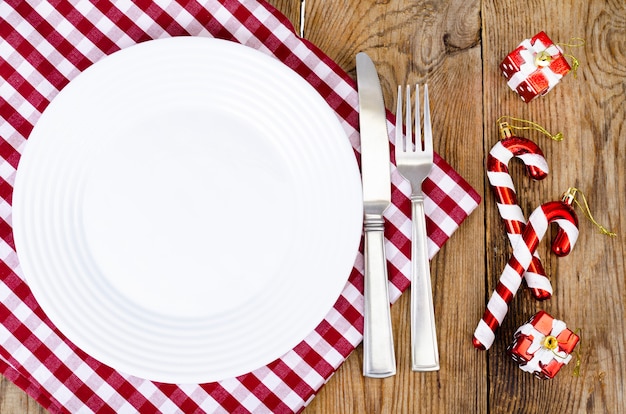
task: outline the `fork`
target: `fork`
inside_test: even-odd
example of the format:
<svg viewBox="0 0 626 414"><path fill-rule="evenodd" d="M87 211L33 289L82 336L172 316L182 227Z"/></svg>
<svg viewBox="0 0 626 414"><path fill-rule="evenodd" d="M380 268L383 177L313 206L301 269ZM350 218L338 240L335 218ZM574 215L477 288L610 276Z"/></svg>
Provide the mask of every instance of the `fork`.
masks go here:
<svg viewBox="0 0 626 414"><path fill-rule="evenodd" d="M402 132L402 87L398 86L398 99L396 112L395 153L397 168L402 176L411 184L412 224L411 277L411 355L413 371L439 371L439 361L429 263L424 205L423 182L431 171L433 164L432 132L428 94L428 86L424 85L424 103L423 126L424 138L422 146L422 136L420 125L419 84L415 87L415 138L413 142L411 104L411 86L406 86L406 106L405 111L406 139Z"/></svg>

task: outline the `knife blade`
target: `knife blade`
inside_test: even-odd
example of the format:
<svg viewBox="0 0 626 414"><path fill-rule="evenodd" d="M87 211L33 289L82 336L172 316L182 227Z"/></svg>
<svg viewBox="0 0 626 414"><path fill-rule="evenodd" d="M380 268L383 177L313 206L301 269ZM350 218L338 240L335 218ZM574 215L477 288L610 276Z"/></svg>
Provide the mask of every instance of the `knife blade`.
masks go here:
<svg viewBox="0 0 626 414"><path fill-rule="evenodd" d="M389 141L386 120L386 112L379 78L374 64L367 54L361 52L356 55L357 82L359 101L359 115L361 146L361 162L364 209L365 265L364 302L363 376L381 378L392 376L396 373L396 366L388 290L387 266L384 245L384 221L383 214L391 201L390 164Z"/></svg>

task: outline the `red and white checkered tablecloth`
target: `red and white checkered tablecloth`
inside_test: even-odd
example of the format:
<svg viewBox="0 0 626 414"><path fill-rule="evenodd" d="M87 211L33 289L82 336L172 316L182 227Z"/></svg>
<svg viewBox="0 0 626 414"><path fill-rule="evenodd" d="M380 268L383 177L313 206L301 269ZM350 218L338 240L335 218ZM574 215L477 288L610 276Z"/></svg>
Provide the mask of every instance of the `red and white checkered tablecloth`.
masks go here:
<svg viewBox="0 0 626 414"><path fill-rule="evenodd" d="M29 135L42 112L59 91L80 72L110 53L142 41L171 36L203 36L227 39L253 47L278 58L309 82L336 112L357 154L359 147L358 118L358 98L354 82L343 70L311 43L298 37L289 21L271 6L261 0L149 1L90 1L82 0L66 1L6 0L0 3L0 232L0 371L51 412L297 412L302 410L362 339L362 252L359 253L345 289L328 315L306 339L281 358L251 373L214 383L187 385L161 384L126 375L103 364L78 349L53 326L35 300L21 274L12 236L11 207L13 184L20 157ZM431 258L480 202L480 197L444 160L436 155L436 165L425 185L430 254ZM392 302L409 286L410 228L409 187L393 169L392 178L392 207L387 210L387 246ZM390 121L389 128L391 137L395 129Z"/></svg>

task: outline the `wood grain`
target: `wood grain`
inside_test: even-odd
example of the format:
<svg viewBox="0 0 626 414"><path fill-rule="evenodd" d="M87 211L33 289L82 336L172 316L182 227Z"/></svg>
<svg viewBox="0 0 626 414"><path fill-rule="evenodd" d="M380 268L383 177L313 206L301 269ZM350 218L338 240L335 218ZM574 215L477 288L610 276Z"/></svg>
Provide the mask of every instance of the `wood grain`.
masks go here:
<svg viewBox="0 0 626 414"><path fill-rule="evenodd" d="M622 0L580 0L519 2L512 0L481 1L475 0L417 1L306 0L304 34L354 78L355 54L365 50L377 63L387 106L394 109L397 84L429 82L437 151L483 195L483 202L431 262L442 370L435 373L412 373L409 367L409 296L404 294L392 308L399 374L383 380L361 377L362 350L359 346L305 409L305 413L554 413L626 413L626 330L625 249L626 219L623 206L626 194L626 3ZM580 237L571 255L558 259L548 251L551 230L539 250L556 292L553 298L540 304L524 290L517 295L490 352L475 351L471 344L471 335L511 251L485 175L486 154L498 139L496 119L504 114L538 122L552 132L562 131L566 139L556 143L535 132L518 133L541 145L552 172L541 182L530 181L517 161L510 165L522 208L527 215L541 203L557 199L570 185L586 193L595 219L618 233L617 239L604 236L580 213ZM551 381L540 381L518 369L505 352L514 330L541 308L575 328L581 328L581 376L573 376L573 362ZM508 88L498 68L500 61L523 40L544 29L558 43L577 37L585 39L585 47L566 50L581 61L577 76L569 74L547 95L525 104ZM41 408L8 380L0 379L0 413L40 413ZM293 22L296 32L300 26L300 0L270 0Z"/></svg>

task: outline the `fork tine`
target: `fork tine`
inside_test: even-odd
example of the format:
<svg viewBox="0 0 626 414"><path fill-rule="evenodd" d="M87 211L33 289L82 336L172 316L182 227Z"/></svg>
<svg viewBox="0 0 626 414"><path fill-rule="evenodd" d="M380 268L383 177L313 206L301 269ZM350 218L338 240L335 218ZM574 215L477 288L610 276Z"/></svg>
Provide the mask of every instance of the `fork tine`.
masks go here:
<svg viewBox="0 0 626 414"><path fill-rule="evenodd" d="M422 151L422 140L420 122L421 111L419 99L419 84L416 84L415 91L415 142L414 151Z"/></svg>
<svg viewBox="0 0 626 414"><path fill-rule="evenodd" d="M432 154L433 150L433 146L432 129L431 123L429 103L428 92L428 86L426 83L424 86L424 152Z"/></svg>
<svg viewBox="0 0 626 414"><path fill-rule="evenodd" d="M413 140L412 125L411 121L412 117L411 103L410 96L411 90L409 85L407 85L406 90L406 99L405 112L406 138L406 145L405 152L413 152Z"/></svg>
<svg viewBox="0 0 626 414"><path fill-rule="evenodd" d="M396 153L404 151L405 146L405 142L402 129L403 129L402 116L402 86L399 84L398 89L397 101L396 116L395 142Z"/></svg>

